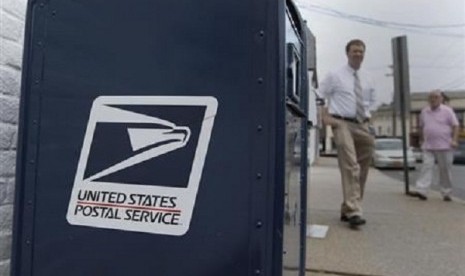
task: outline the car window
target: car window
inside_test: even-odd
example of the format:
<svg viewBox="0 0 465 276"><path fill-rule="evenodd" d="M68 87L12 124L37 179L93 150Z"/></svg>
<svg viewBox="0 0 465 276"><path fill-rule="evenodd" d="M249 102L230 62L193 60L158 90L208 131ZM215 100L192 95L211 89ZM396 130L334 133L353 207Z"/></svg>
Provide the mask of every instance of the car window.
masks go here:
<svg viewBox="0 0 465 276"><path fill-rule="evenodd" d="M402 149L402 141L398 140L388 140L384 141L375 141L375 149L380 150L397 150Z"/></svg>

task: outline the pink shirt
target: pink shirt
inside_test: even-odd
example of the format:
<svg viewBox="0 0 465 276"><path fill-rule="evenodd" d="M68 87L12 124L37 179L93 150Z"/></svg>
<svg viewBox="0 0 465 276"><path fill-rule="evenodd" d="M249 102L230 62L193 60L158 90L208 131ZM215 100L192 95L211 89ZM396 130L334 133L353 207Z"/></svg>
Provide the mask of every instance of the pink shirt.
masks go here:
<svg viewBox="0 0 465 276"><path fill-rule="evenodd" d="M450 107L441 104L439 107L433 110L428 106L423 109L420 116L420 125L422 128L424 141L422 147L425 150L451 150L452 132L452 126L458 126L458 121L454 112Z"/></svg>

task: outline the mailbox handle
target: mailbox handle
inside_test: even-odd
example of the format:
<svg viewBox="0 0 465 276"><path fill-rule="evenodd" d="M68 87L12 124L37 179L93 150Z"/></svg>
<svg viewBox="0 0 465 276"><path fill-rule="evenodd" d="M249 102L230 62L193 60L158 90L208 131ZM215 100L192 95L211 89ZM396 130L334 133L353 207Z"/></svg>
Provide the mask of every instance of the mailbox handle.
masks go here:
<svg viewBox="0 0 465 276"><path fill-rule="evenodd" d="M289 99L286 100L286 105L287 107L291 112L294 115L301 118L305 118L306 117L306 113L302 110L300 106L293 102Z"/></svg>

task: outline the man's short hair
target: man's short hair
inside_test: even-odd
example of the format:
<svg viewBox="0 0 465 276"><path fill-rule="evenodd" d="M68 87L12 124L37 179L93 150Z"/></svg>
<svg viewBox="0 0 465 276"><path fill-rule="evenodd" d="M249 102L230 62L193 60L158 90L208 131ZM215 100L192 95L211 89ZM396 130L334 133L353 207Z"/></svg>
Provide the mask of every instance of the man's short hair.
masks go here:
<svg viewBox="0 0 465 276"><path fill-rule="evenodd" d="M366 45L365 44L362 40L358 39L352 39L354 40L350 40L346 45L346 48L345 49L347 54L349 51L351 46L354 45L358 45L363 46L364 50L366 49Z"/></svg>

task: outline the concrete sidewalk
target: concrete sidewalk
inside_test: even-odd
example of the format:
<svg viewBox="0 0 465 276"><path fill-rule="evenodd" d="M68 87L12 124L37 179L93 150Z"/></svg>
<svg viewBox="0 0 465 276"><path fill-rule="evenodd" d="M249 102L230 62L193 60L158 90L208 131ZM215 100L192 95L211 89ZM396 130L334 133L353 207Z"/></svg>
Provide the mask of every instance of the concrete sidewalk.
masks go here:
<svg viewBox="0 0 465 276"><path fill-rule="evenodd" d="M342 199L340 179L336 158L320 157L310 169L309 178L309 205L308 224L328 225L329 229L325 239L307 238L307 275L341 275L426 276L465 276L465 202L455 198L450 202L444 202L438 192L431 192L428 200L424 201L404 195L404 183L387 177L375 169L370 170L363 204L365 217L368 223L359 230L350 230L347 224L339 221L339 209Z"/></svg>

